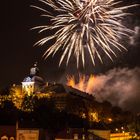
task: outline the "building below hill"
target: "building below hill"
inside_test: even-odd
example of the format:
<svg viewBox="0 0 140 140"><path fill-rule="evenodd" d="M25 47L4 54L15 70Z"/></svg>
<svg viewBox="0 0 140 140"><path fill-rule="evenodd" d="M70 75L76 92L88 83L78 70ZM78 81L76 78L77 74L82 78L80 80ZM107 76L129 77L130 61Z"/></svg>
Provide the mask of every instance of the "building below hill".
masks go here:
<svg viewBox="0 0 140 140"><path fill-rule="evenodd" d="M47 129L38 128L34 128L30 127L31 128L27 128L21 127L23 128L17 128L17 126L13 125L2 125L4 126L0 126L0 140L50 140L49 134ZM103 138L102 136L94 134L94 132L88 132L90 131L83 129L85 128L67 128L57 133L54 140L105 140L106 138L107 137ZM109 137L110 137L110 133L107 132L109 131L104 131L104 134Z"/></svg>

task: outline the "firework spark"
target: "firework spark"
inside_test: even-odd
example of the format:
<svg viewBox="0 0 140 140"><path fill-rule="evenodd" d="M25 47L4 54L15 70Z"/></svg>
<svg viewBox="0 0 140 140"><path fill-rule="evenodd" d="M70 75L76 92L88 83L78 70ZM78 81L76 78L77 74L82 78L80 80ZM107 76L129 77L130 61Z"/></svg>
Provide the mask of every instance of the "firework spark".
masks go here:
<svg viewBox="0 0 140 140"><path fill-rule="evenodd" d="M50 24L41 26L34 27L33 29L39 29L39 33L43 32L48 30L55 34L49 35L38 41L35 45L41 46L47 44L49 41L54 42L50 47L48 47L44 55L46 59L51 55L55 55L58 50L62 50L62 55L60 59L59 66L65 59L67 64L72 56L75 56L78 68L80 61L81 61L84 67L85 63L85 50L87 50L91 59L93 64L95 65L95 58L97 57L102 62L102 58L100 50L102 50L112 61L112 55L116 56L114 48L118 49L119 51L126 50L126 48L118 42L120 35L127 36L132 31L124 26L120 21L125 16L129 14L123 11L128 8L136 5L117 7L120 2L116 2L113 0L38 0L47 6L49 6L51 10L49 12L48 8L44 9L40 7L32 6L40 10L45 14L41 15L50 19Z"/></svg>

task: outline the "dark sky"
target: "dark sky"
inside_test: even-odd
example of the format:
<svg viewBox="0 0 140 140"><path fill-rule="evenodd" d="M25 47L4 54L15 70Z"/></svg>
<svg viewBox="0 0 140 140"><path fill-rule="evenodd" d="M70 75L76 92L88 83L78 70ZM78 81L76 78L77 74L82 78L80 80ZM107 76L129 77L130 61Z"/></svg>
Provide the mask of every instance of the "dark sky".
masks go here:
<svg viewBox="0 0 140 140"><path fill-rule="evenodd" d="M37 0L1 0L0 16L0 48L1 46L0 53L0 87L13 83L20 83L23 79L29 73L29 69L35 61L38 61L40 70L41 70L43 76L48 80L55 80L61 78L62 73L71 72L73 73L78 71L73 64L69 65L67 69L64 65L58 69L58 61L57 56L53 59L49 58L46 62L42 57L45 47L40 48L36 47L33 47L33 44L41 38L35 31L31 31L30 28L40 24L45 23L44 19L39 17L39 11L30 7L31 4L38 5ZM138 35L136 38L136 44L129 48L127 53L122 53L120 57L113 63L108 62L104 64L100 64L95 67L91 67L87 64L85 69L80 70L81 72L92 73L94 72L97 73L103 72L118 66L125 67L140 67L140 41ZM132 28L136 26L140 26L140 20L139 22L140 17L139 12L140 14L140 8L135 8L130 10L134 15L130 19L126 19L126 24ZM125 0L125 3L132 3L139 2L139 0Z"/></svg>

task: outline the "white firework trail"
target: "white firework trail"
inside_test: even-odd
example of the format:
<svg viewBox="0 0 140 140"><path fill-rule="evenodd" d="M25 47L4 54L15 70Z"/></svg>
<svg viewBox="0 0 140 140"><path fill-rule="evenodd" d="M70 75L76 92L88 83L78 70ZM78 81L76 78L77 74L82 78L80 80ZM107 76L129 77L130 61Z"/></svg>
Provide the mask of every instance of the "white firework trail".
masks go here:
<svg viewBox="0 0 140 140"><path fill-rule="evenodd" d="M35 44L40 46L45 45L50 41L54 42L52 45L48 46L46 51L44 54L45 58L51 55L55 55L58 51L58 50L62 50L63 52L59 62L59 66L65 59L67 64L72 56L75 56L78 68L80 61L81 61L84 67L85 63L85 49L87 49L93 64L95 65L95 58L98 57L102 63L101 49L113 62L112 55L117 57L114 48L118 49L119 51L126 50L126 48L118 42L120 35L129 36L129 33L132 33L133 31L124 26L120 21L124 17L128 15L128 13L125 13L124 10L137 5L138 4L128 6L118 7L116 6L122 1L116 2L113 0L38 0L47 6L51 7L52 10L43 9L43 8L35 6L31 6L40 10L45 14L41 15L50 19L50 24L35 27L32 29L39 29L39 34L47 30L51 32L57 31L53 34L47 36L40 40Z"/></svg>

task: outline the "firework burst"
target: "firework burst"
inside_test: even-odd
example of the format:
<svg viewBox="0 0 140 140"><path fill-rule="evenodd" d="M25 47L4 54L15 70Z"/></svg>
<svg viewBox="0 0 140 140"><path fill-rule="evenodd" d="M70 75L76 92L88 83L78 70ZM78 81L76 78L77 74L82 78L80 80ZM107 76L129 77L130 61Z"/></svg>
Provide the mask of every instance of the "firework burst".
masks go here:
<svg viewBox="0 0 140 140"><path fill-rule="evenodd" d="M49 6L50 11L44 8L32 6L44 12L43 16L49 18L51 24L47 25L39 26L32 28L35 29L39 29L39 33L43 32L47 30L55 34L49 35L38 41L35 45L40 45L38 46L47 45L48 41L55 42L51 46L47 47L47 49L44 55L46 59L51 55L55 55L58 50L62 50L62 54L60 59L59 66L65 59L67 64L72 56L75 56L78 68L80 60L84 67L86 58L85 55L85 50L87 50L91 59L93 64L95 65L95 59L97 56L102 63L101 49L112 61L112 55L116 56L114 48L118 49L119 51L126 50L126 48L118 42L120 35L126 36L133 31L122 25L120 21L125 16L129 14L122 12L126 9L135 5L121 7L117 7L118 3L113 0L38 0L47 6Z"/></svg>

